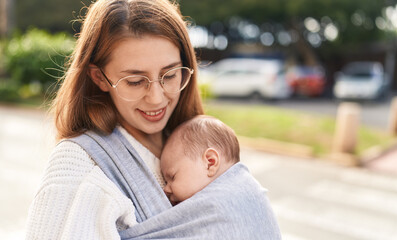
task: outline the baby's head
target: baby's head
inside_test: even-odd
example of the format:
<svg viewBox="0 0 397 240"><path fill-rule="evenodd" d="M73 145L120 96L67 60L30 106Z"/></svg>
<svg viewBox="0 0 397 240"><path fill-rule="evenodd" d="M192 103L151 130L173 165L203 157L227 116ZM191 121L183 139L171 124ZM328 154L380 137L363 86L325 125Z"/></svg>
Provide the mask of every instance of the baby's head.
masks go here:
<svg viewBox="0 0 397 240"><path fill-rule="evenodd" d="M202 189L223 173L234 164L240 161L239 155L240 153L238 140L233 130L221 121L213 117L200 115L180 125L171 135L166 143L161 156L161 169L167 184L164 190L172 203L176 204L190 197Z"/></svg>

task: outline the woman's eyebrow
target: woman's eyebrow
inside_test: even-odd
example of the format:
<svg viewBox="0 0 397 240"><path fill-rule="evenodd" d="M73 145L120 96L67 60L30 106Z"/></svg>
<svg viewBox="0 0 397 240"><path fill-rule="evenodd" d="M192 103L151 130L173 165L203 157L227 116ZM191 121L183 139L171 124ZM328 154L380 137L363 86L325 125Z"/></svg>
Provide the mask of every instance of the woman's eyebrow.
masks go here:
<svg viewBox="0 0 397 240"><path fill-rule="evenodd" d="M121 71L121 73L127 73L133 75L140 75L147 74L147 71L138 70L132 69L129 69ZM172 68L182 64L182 62L180 61L176 62L175 62L168 65L162 68L161 70L164 70Z"/></svg>
<svg viewBox="0 0 397 240"><path fill-rule="evenodd" d="M182 64L182 62L181 61L177 61L179 62L172 63L162 68L162 70L172 68Z"/></svg>
<svg viewBox="0 0 397 240"><path fill-rule="evenodd" d="M120 72L123 73L127 73L133 75L143 75L149 73L146 71L139 70L133 69L127 69ZM175 67L182 64L182 63L183 62L180 61L176 62L169 64L166 66L160 69L163 70L161 71L165 70Z"/></svg>
<svg viewBox="0 0 397 240"><path fill-rule="evenodd" d="M129 69L121 71L121 73L127 73L133 75L141 75L146 73L146 71L136 70L132 69Z"/></svg>

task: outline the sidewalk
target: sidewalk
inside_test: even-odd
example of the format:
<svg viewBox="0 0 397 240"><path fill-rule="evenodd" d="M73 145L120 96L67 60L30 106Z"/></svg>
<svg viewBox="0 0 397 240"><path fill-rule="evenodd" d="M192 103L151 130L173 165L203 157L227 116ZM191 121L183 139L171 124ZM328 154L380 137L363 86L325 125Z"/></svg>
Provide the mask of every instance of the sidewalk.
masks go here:
<svg viewBox="0 0 397 240"><path fill-rule="evenodd" d="M45 169L50 152L54 145L53 138L53 128L51 123L45 113L40 110L25 108L17 108L10 106L0 105L0 189L3 189L0 193L1 204L0 207L0 239L14 240L19 239L24 239L24 229L29 206L32 201L40 183Z"/></svg>

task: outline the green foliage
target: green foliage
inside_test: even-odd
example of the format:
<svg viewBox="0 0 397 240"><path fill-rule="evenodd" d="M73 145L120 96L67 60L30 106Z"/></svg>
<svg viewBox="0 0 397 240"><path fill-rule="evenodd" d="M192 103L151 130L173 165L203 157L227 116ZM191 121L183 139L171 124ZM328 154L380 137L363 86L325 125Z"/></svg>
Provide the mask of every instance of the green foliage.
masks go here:
<svg viewBox="0 0 397 240"><path fill-rule="evenodd" d="M80 17L80 15L84 15L85 11L80 12L80 9L85 6L89 6L92 1L90 0L19 0L15 2L15 19L18 29L24 31L34 26L40 29L45 29L52 32L66 31L73 34L79 31L80 23L71 23Z"/></svg>
<svg viewBox="0 0 397 240"><path fill-rule="evenodd" d="M9 81L5 79L0 79L0 101L11 101L11 100L19 98L18 91L18 87L14 84L13 84Z"/></svg>
<svg viewBox="0 0 397 240"><path fill-rule="evenodd" d="M213 93L212 95L210 84L208 83L200 83L199 86L201 97L204 101L205 100L213 98Z"/></svg>
<svg viewBox="0 0 397 240"><path fill-rule="evenodd" d="M46 102L45 101L44 96L37 95L33 95L30 89L29 90L29 85L22 86L18 86L8 79L0 79L0 102L9 103L15 104L23 106L32 106L36 107L42 105Z"/></svg>
<svg viewBox="0 0 397 240"><path fill-rule="evenodd" d="M13 37L6 45L4 52L5 71L11 78L13 85L20 86L20 93L21 97L28 97L32 95L39 95L47 91L50 86L54 84L64 71L64 62L68 55L70 55L74 46L74 39L61 33L52 35L42 30L35 29L31 29L23 35Z"/></svg>
<svg viewBox="0 0 397 240"><path fill-rule="evenodd" d="M325 62L331 57L337 55L342 55L349 51L355 51L359 52L363 45L373 42L384 40L387 36L386 32L379 29L375 26L376 19L381 16L384 8L390 5L395 6L389 1L359 0L268 0L245 0L247 1L234 0L215 2L211 0L179 0L181 7L182 13L190 17L198 25L203 25L211 28L212 22L222 22L226 28L230 27L230 19L237 16L243 20L247 20L257 25L263 31L269 31L276 35L279 29L292 30L298 33L302 40L307 32L304 27L304 21L307 17L311 17L315 19L319 22L323 21L322 25L331 20L334 25L338 28L338 36L336 40L332 41L323 41L320 47L312 48L312 52L320 59ZM351 18L358 14L362 18L363 23L359 25L354 25ZM300 52L307 52L308 48L302 48L303 44L294 43L292 46ZM310 46L309 41L306 46Z"/></svg>

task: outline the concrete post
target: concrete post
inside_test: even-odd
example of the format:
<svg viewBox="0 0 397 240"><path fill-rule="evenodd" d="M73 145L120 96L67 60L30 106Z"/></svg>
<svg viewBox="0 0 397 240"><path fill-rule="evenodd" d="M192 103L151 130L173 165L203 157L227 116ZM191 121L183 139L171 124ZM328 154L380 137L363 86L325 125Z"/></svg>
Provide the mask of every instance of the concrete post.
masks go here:
<svg viewBox="0 0 397 240"><path fill-rule="evenodd" d="M357 144L359 124L360 120L360 107L358 104L345 102L338 107L335 132L333 146L333 158L337 161L346 165L358 165L357 159L353 156Z"/></svg>
<svg viewBox="0 0 397 240"><path fill-rule="evenodd" d="M389 133L393 136L397 136L397 97L394 97L391 102L391 107L390 105L388 128Z"/></svg>

